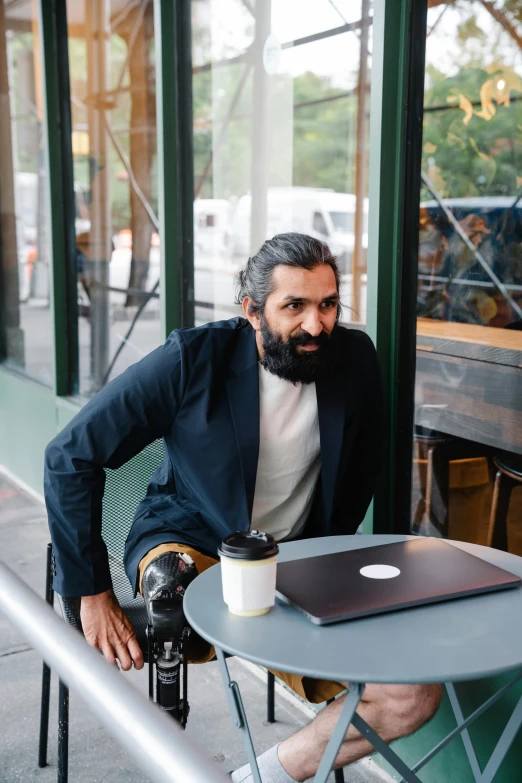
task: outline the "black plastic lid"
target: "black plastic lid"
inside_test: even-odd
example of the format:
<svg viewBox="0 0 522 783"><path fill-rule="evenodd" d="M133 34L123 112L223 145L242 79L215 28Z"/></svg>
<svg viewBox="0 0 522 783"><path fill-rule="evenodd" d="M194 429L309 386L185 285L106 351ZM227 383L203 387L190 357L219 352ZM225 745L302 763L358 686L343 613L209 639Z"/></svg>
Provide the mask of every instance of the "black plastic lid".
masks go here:
<svg viewBox="0 0 522 783"><path fill-rule="evenodd" d="M247 533L238 531L228 536L221 544L218 553L223 556L234 559L249 560L261 560L270 558L274 556L278 553L279 549L272 536L261 531L253 530Z"/></svg>

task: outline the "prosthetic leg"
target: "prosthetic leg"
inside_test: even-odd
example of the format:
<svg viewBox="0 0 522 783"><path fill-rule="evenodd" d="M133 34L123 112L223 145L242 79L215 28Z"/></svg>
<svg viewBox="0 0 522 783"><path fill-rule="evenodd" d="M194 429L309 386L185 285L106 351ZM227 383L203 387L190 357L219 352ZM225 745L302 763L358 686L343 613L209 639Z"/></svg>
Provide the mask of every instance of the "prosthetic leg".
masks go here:
<svg viewBox="0 0 522 783"><path fill-rule="evenodd" d="M168 552L158 556L145 569L142 580L142 591L148 614L149 690L151 696L161 708L167 712L185 728L189 712L187 696L187 646L191 631L186 621L183 611L183 598L186 588L197 575L197 570L190 555L173 552ZM156 671L155 690L153 668L151 661L154 661Z"/></svg>

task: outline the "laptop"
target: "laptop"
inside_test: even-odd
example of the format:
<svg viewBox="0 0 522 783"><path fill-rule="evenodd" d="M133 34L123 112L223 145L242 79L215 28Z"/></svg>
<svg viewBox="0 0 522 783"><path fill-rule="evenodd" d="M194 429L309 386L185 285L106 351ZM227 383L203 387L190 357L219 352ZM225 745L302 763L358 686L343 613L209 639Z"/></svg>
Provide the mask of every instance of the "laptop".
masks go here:
<svg viewBox="0 0 522 783"><path fill-rule="evenodd" d="M522 581L520 577L495 566L450 544L435 538L420 538L411 540L311 557L277 564L276 597L295 608L316 624L320 625L369 616L381 613L519 586Z"/></svg>

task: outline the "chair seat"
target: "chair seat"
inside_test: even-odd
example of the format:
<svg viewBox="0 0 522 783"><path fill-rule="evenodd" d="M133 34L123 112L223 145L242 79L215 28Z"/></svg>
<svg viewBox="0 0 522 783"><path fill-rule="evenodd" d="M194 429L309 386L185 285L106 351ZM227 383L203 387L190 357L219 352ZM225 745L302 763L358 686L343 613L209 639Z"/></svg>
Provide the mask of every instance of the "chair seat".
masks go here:
<svg viewBox="0 0 522 783"><path fill-rule="evenodd" d="M444 442L453 440L452 436L446 434L422 425L415 424L414 429L414 437L419 440L425 441Z"/></svg>
<svg viewBox="0 0 522 783"><path fill-rule="evenodd" d="M494 460L496 466L501 470L512 475L512 477L522 481L522 455L507 453L508 452L504 452L495 455Z"/></svg>

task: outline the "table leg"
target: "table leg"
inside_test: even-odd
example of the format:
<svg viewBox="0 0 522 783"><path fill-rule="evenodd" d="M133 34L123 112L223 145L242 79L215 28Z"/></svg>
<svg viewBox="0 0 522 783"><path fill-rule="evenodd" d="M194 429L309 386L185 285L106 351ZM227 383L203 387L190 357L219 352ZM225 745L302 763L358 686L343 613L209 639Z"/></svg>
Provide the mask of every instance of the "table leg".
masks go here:
<svg viewBox="0 0 522 783"><path fill-rule="evenodd" d="M522 696L517 704L486 766L479 780L479 783L491 783L494 779L497 772L518 732L522 724Z"/></svg>
<svg viewBox="0 0 522 783"><path fill-rule="evenodd" d="M465 729L469 726L509 690L522 679L522 671L520 671L513 679L503 686L484 703L459 724L457 719L458 726L444 738L411 769L416 772L424 766L441 751L457 736Z"/></svg>
<svg viewBox="0 0 522 783"><path fill-rule="evenodd" d="M230 708L236 727L242 731L245 747L253 778L255 783L262 783L257 762L256 755L250 732L246 715L237 683L231 679L224 653L220 648L215 647L216 652Z"/></svg>
<svg viewBox="0 0 522 783"><path fill-rule="evenodd" d="M365 685L362 683L354 683L350 685L347 697L341 711L335 727L323 755L314 779L314 783L326 783L346 734L352 722L363 693Z"/></svg>
<svg viewBox="0 0 522 783"><path fill-rule="evenodd" d="M326 783L349 727L353 723L363 736L366 736L371 743L403 777L407 783L422 783L419 779L365 721L357 715L356 710L359 704L365 687L365 683L351 683L349 690L337 722L324 753L314 779L314 783ZM216 652L230 708L236 727L242 731L245 747L253 778L255 783L262 783L257 762L255 751L239 689L238 684L231 679L225 656L222 650L216 647Z"/></svg>
<svg viewBox="0 0 522 783"><path fill-rule="evenodd" d="M458 726L448 734L418 762L412 768L413 772L417 772L437 755L457 736L464 733L475 721L522 679L522 671L519 671L512 679L491 696L479 707L464 719L454 687L450 682L446 685ZM522 697L521 697L484 771L481 770L468 734L470 752L468 758L476 782L481 783L491 783L511 744L522 723ZM398 783L403 783L403 779Z"/></svg>
<svg viewBox="0 0 522 783"><path fill-rule="evenodd" d="M326 748L314 779L314 783L326 783L344 738L351 724L356 728L402 777L400 783L422 783L415 773L443 749L457 734L462 734L471 769L476 783L493 783L495 776L519 731L522 726L522 696L517 704L483 772L481 770L467 728L508 690L514 686L522 677L522 671L465 719L452 682L445 684L458 726L411 769L400 758L391 748L356 712L365 687L365 683L351 683L349 691L335 727ZM236 725L243 733L244 742L253 777L255 783L262 783L257 762L255 751L238 685L231 678L223 651L216 647L216 652L231 711Z"/></svg>
<svg viewBox="0 0 522 783"><path fill-rule="evenodd" d="M353 718L352 723L355 727L371 744L393 767L398 772L403 776L402 780L408 783L421 783L419 778L378 734L356 713Z"/></svg>
<svg viewBox="0 0 522 783"><path fill-rule="evenodd" d="M476 783L480 780L482 772L467 728L464 728L461 732L462 739L474 778ZM446 688L450 701L458 726L461 727L465 720L453 683L446 683Z"/></svg>

